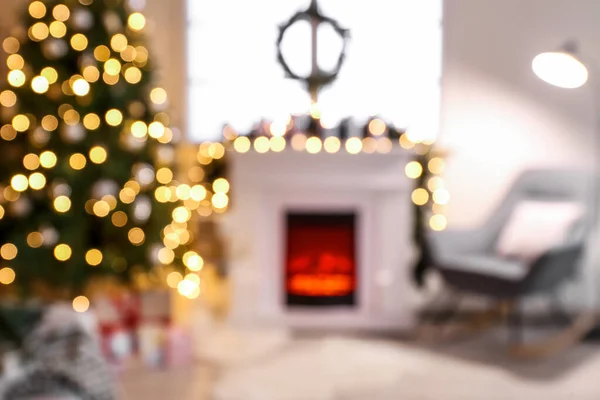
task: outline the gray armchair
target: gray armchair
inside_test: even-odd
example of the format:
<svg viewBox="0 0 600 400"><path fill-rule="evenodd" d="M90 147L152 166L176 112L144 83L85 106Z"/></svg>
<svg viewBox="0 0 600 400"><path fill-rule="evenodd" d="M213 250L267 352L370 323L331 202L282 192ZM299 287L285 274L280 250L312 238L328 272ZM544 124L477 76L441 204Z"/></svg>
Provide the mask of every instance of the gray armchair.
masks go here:
<svg viewBox="0 0 600 400"><path fill-rule="evenodd" d="M434 268L439 272L448 288L458 293L469 293L486 296L496 300L517 302L525 296L542 293L551 293L564 283L577 275L578 263L584 251L590 220L585 216L577 222L564 242L547 252L531 263L512 259L503 259L495 254L495 246L503 227L508 220L517 203L523 200L566 201L580 201L587 210L591 210L591 183L590 176L579 171L551 170L528 170L520 175L505 197L486 222L476 229L459 231L453 230L432 234L431 239L434 257Z"/></svg>

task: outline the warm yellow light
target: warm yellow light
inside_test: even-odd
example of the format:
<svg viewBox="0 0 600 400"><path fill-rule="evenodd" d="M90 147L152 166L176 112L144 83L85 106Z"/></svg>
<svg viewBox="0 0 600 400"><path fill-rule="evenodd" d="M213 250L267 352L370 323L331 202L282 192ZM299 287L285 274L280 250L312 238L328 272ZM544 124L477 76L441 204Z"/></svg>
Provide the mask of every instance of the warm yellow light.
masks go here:
<svg viewBox="0 0 600 400"><path fill-rule="evenodd" d="M140 82L142 78L142 73L140 69L136 67L130 67L125 70L124 76L126 81L131 84L136 84Z"/></svg>
<svg viewBox="0 0 600 400"><path fill-rule="evenodd" d="M141 46L137 46L135 49L136 51L136 57L134 61L134 64L139 67L140 67L144 66L147 62L148 58L148 51L145 47Z"/></svg>
<svg viewBox="0 0 600 400"><path fill-rule="evenodd" d="M171 192L168 187L162 186L161 186L155 189L155 197L158 202L162 203L166 203L170 200L171 196Z"/></svg>
<svg viewBox="0 0 600 400"><path fill-rule="evenodd" d="M269 138L262 136L257 138L256 138L254 142L254 148L256 152L261 153L265 153L269 151L270 149L270 143Z"/></svg>
<svg viewBox="0 0 600 400"><path fill-rule="evenodd" d="M368 127L370 133L375 136L379 136L385 133L387 127L385 123L385 122L378 118L377 118L370 121Z"/></svg>
<svg viewBox="0 0 600 400"><path fill-rule="evenodd" d="M5 124L7 125L3 125L0 129L0 137L5 140L8 141L14 140L16 137L17 133L13 126L11 125Z"/></svg>
<svg viewBox="0 0 600 400"><path fill-rule="evenodd" d="M133 190L136 195L140 193L141 188L140 184L134 180L130 180L123 186L132 190Z"/></svg>
<svg viewBox="0 0 600 400"><path fill-rule="evenodd" d="M67 31L67 27L66 26L63 22L59 21L55 21L50 24L49 29L50 35L51 35L56 38L61 38L65 36Z"/></svg>
<svg viewBox="0 0 600 400"><path fill-rule="evenodd" d="M383 137L376 140L376 149L378 153L386 154L387 153L391 152L391 151L393 147L392 141L388 138L387 137Z"/></svg>
<svg viewBox="0 0 600 400"><path fill-rule="evenodd" d="M167 100L167 93L163 88L157 87L159 88L154 88L150 93L150 98L152 102L159 105L164 104Z"/></svg>
<svg viewBox="0 0 600 400"><path fill-rule="evenodd" d="M190 197L194 200L196 201L200 201L205 199L207 195L207 190L201 185L194 185L191 189L190 193Z"/></svg>
<svg viewBox="0 0 600 400"><path fill-rule="evenodd" d="M31 232L27 237L26 241L29 246L33 248L38 248L42 246L43 244L43 235L39 232Z"/></svg>
<svg viewBox="0 0 600 400"><path fill-rule="evenodd" d="M49 35L49 26L42 22L38 22L33 25L30 29L29 34L31 39L35 41L41 41L46 39Z"/></svg>
<svg viewBox="0 0 600 400"><path fill-rule="evenodd" d="M291 147L296 151L301 151L305 150L305 147L307 139L306 135L302 134L303 133L300 133L293 135L291 139Z"/></svg>
<svg viewBox="0 0 600 400"><path fill-rule="evenodd" d="M100 77L100 71L94 66L88 66L83 69L82 74L84 79L89 82L97 82Z"/></svg>
<svg viewBox="0 0 600 400"><path fill-rule="evenodd" d="M362 151L366 153L371 154L375 152L377 148L377 140L372 137L367 137L363 139L362 144L363 146Z"/></svg>
<svg viewBox="0 0 600 400"><path fill-rule="evenodd" d="M199 256L196 252L192 251L189 251L184 254L183 258L183 262L186 267L190 270L195 272L199 271L203 268L204 262L204 261L201 256Z"/></svg>
<svg viewBox="0 0 600 400"><path fill-rule="evenodd" d="M323 143L324 148L327 153L332 153L330 154L336 153L340 150L341 146L341 142L340 141L337 137L332 136L327 138L326 138Z"/></svg>
<svg viewBox="0 0 600 400"><path fill-rule="evenodd" d="M91 113L86 115L85 115L83 119L83 124L85 128L89 130L93 130L97 129L100 125L100 118L97 114Z"/></svg>
<svg viewBox="0 0 600 400"><path fill-rule="evenodd" d="M17 100L16 94L13 91L9 90L5 90L1 92L0 93L0 105L1 105L8 108L13 106L16 104Z"/></svg>
<svg viewBox="0 0 600 400"><path fill-rule="evenodd" d="M102 197L102 200L106 202L109 206L111 211L115 209L117 205L117 201L115 197L111 195L106 195Z"/></svg>
<svg viewBox="0 0 600 400"><path fill-rule="evenodd" d="M321 140L317 137L311 137L307 139L306 144L306 151L310 154L315 154L320 152L322 148L322 144Z"/></svg>
<svg viewBox="0 0 600 400"><path fill-rule="evenodd" d="M421 206L426 204L429 200L429 194L427 190L422 188L418 188L413 191L411 198L412 196L412 201L417 205Z"/></svg>
<svg viewBox="0 0 600 400"><path fill-rule="evenodd" d="M23 159L23 164L26 169L30 170L34 170L38 168L40 164L39 158L36 154L30 153L26 155L25 155Z"/></svg>
<svg viewBox="0 0 600 400"><path fill-rule="evenodd" d="M5 213L5 211L4 206L3 208L0 204L0 220L4 217Z"/></svg>
<svg viewBox="0 0 600 400"><path fill-rule="evenodd" d="M43 18L46 14L47 10L45 4L40 1L35 1L31 3L30 4L28 8L29 14L34 18L39 19Z"/></svg>
<svg viewBox="0 0 600 400"><path fill-rule="evenodd" d="M313 103L310 107L309 112L312 118L316 119L320 119L321 117L321 112L318 104L317 103Z"/></svg>
<svg viewBox="0 0 600 400"><path fill-rule="evenodd" d="M197 298L200 293L199 289L198 288L198 284L187 279L183 279L177 286L177 291L178 291L180 295L190 298Z"/></svg>
<svg viewBox="0 0 600 400"><path fill-rule="evenodd" d="M51 115L47 115L42 118L41 126L42 124L43 129L49 132L51 132L57 129L58 125L58 120L55 116Z"/></svg>
<svg viewBox="0 0 600 400"><path fill-rule="evenodd" d="M78 34L73 35L70 41L71 46L74 50L81 51L85 50L87 48L88 44L88 40L86 36L82 34L78 33Z"/></svg>
<svg viewBox="0 0 600 400"><path fill-rule="evenodd" d="M45 77L41 76L37 76L32 79L31 84L32 90L38 94L42 94L47 92L49 87L49 83L47 79Z"/></svg>
<svg viewBox="0 0 600 400"><path fill-rule="evenodd" d="M172 288L177 288L178 284L183 280L183 277L181 273L174 271L167 275L166 280L167 285Z"/></svg>
<svg viewBox="0 0 600 400"><path fill-rule="evenodd" d="M24 85L26 80L25 74L20 70L11 70L8 74L8 83L14 87L20 87Z"/></svg>
<svg viewBox="0 0 600 400"><path fill-rule="evenodd" d="M128 19L128 27L135 31L139 31L141 30L145 27L146 23L146 19L143 14L139 13L140 12L135 12L130 15Z"/></svg>
<svg viewBox="0 0 600 400"><path fill-rule="evenodd" d="M211 143L209 147L208 148L208 155L214 159L219 159L223 157L225 153L225 149L223 145L223 144L216 142L218 143Z"/></svg>
<svg viewBox="0 0 600 400"><path fill-rule="evenodd" d="M156 178L159 183L163 184L167 184L171 182L173 178L173 172L168 168L164 167L159 169L156 174Z"/></svg>
<svg viewBox="0 0 600 400"><path fill-rule="evenodd" d="M145 239L145 235L142 229L138 228L132 228L128 233L128 238L131 243L137 246L142 245Z"/></svg>
<svg viewBox="0 0 600 400"><path fill-rule="evenodd" d="M447 220L445 216L440 214L436 215L433 215L430 219L430 227L435 231L440 231L444 230L447 226Z"/></svg>
<svg viewBox="0 0 600 400"><path fill-rule="evenodd" d="M161 263L167 265L173 262L175 256L173 250L169 248L165 247L166 248L161 248L158 253L158 258Z"/></svg>
<svg viewBox="0 0 600 400"><path fill-rule="evenodd" d="M6 243L0 247L0 255L4 260L8 260L8 261L12 260L16 257L18 253L18 249L17 248L14 244L10 243Z"/></svg>
<svg viewBox="0 0 600 400"><path fill-rule="evenodd" d="M217 178L213 183L213 188L214 192L221 193L227 193L230 189L230 185L228 181L224 178Z"/></svg>
<svg viewBox="0 0 600 400"><path fill-rule="evenodd" d="M77 111L73 109L70 109L64 112L63 118L66 124L72 126L78 124L80 120L80 115Z"/></svg>
<svg viewBox="0 0 600 400"><path fill-rule="evenodd" d="M229 199L226 193L216 193L211 197L211 202L214 208L218 209L222 209L228 206Z"/></svg>
<svg viewBox="0 0 600 400"><path fill-rule="evenodd" d="M411 161L406 165L405 170L406 176L412 179L416 179L420 177L421 176L423 172L423 168L422 166L419 162L415 161Z"/></svg>
<svg viewBox="0 0 600 400"><path fill-rule="evenodd" d="M49 84L53 84L57 82L58 78L58 74L56 70L54 68L50 67L46 67L44 68L43 68L40 74L42 76L47 80Z"/></svg>
<svg viewBox="0 0 600 400"><path fill-rule="evenodd" d="M90 85L85 79L81 78L74 80L72 87L74 93L78 96L84 96L88 94L90 90Z"/></svg>
<svg viewBox="0 0 600 400"><path fill-rule="evenodd" d="M361 152L362 148L362 142L359 138L355 137L354 137L347 139L347 140L345 144L346 151L351 154L357 154Z"/></svg>
<svg viewBox="0 0 600 400"><path fill-rule="evenodd" d="M13 54L9 56L8 57L6 62L9 69L23 69L23 68L25 64L23 57L22 57L18 54Z"/></svg>
<svg viewBox="0 0 600 400"><path fill-rule="evenodd" d="M25 132L30 126L30 121L28 117L22 114L17 114L19 115L14 116L12 120L12 125L14 129L18 132Z"/></svg>
<svg viewBox="0 0 600 400"><path fill-rule="evenodd" d="M176 194L179 199L182 200L186 200L190 198L191 194L191 189L189 185L185 184L182 184L176 187Z"/></svg>
<svg viewBox="0 0 600 400"><path fill-rule="evenodd" d="M85 258L87 263L92 266L97 266L102 262L103 258L103 256L100 250L96 249L92 249L87 252L86 253Z"/></svg>
<svg viewBox="0 0 600 400"><path fill-rule="evenodd" d="M107 201L101 200L95 202L92 209L94 214L95 215L102 218L107 216L109 214L110 210L110 206Z"/></svg>
<svg viewBox="0 0 600 400"><path fill-rule="evenodd" d="M71 200L66 196L62 195L55 198L53 203L54 207L57 212L64 213L70 210L71 206Z"/></svg>
<svg viewBox="0 0 600 400"><path fill-rule="evenodd" d="M14 270L8 267L7 267L0 269L0 283L6 285L13 283L16 277Z"/></svg>
<svg viewBox="0 0 600 400"><path fill-rule="evenodd" d="M121 112L116 109L112 109L106 112L105 119L108 124L112 126L117 126L121 124L123 120L123 116Z"/></svg>
<svg viewBox="0 0 600 400"><path fill-rule="evenodd" d="M102 45L98 46L94 49L94 56L97 60L101 62L105 62L109 60L111 54L110 50L107 46Z"/></svg>
<svg viewBox="0 0 600 400"><path fill-rule="evenodd" d="M571 54L563 52L548 52L537 55L533 60L532 65L533 71L539 78L552 85L563 88L577 88L585 84L588 79L588 70L584 64Z"/></svg>
<svg viewBox="0 0 600 400"><path fill-rule="evenodd" d="M146 124L141 121L137 121L132 124L131 128L131 132L133 136L138 138L142 138L147 134L148 128Z"/></svg>
<svg viewBox="0 0 600 400"><path fill-rule="evenodd" d="M177 234L172 232L172 233L167 234L163 240L164 245L169 249L173 249L177 248L180 244L180 240L178 235Z"/></svg>
<svg viewBox="0 0 600 400"><path fill-rule="evenodd" d="M443 159L438 157L433 157L428 163L428 167L431 172L435 174L439 174L443 173L445 165L445 163Z"/></svg>
<svg viewBox="0 0 600 400"><path fill-rule="evenodd" d="M159 122L152 122L148 127L148 135L153 138L158 138L162 136L165 132L165 128L163 124Z"/></svg>
<svg viewBox="0 0 600 400"><path fill-rule="evenodd" d="M135 60L137 53L134 47L130 45L128 45L125 50L120 53L121 58L125 61L127 62L131 62Z"/></svg>
<svg viewBox="0 0 600 400"><path fill-rule="evenodd" d="M88 298L84 296L78 296L73 300L72 305L73 309L77 312L79 313L83 313L87 311L88 310L90 306L90 302Z"/></svg>
<svg viewBox="0 0 600 400"><path fill-rule="evenodd" d="M3 41L2 46L4 51L9 54L13 54L18 52L20 48L20 44L18 40L16 38L12 37L8 37Z"/></svg>
<svg viewBox="0 0 600 400"><path fill-rule="evenodd" d="M51 151L44 151L44 152L40 154L40 163L42 167L47 168L47 169L52 168L56 165L57 161L57 158L55 154Z"/></svg>
<svg viewBox="0 0 600 400"><path fill-rule="evenodd" d="M12 177L11 182L11 186L15 191L20 192L27 190L29 183L29 182L26 176L22 174L17 174Z"/></svg>
<svg viewBox="0 0 600 400"><path fill-rule="evenodd" d="M119 192L119 197L121 201L122 202L126 204L130 204L135 200L136 194L135 192L132 188L126 187Z"/></svg>
<svg viewBox="0 0 600 400"><path fill-rule="evenodd" d="M107 151L102 147L100 146L96 146L89 150L89 157L92 162L96 164L101 164L105 162L107 158Z"/></svg>
<svg viewBox="0 0 600 400"><path fill-rule="evenodd" d="M286 139L280 136L275 136L270 138L270 147L273 152L281 152L285 150L286 144Z"/></svg>
<svg viewBox="0 0 600 400"><path fill-rule="evenodd" d="M72 252L72 250L70 246L66 244L58 244L54 249L54 255L57 260L61 261L65 261L71 258Z"/></svg>
<svg viewBox="0 0 600 400"><path fill-rule="evenodd" d="M440 188L435 191L432 196L435 203L442 205L445 205L449 203L450 197L449 191L443 188Z"/></svg>
<svg viewBox="0 0 600 400"><path fill-rule="evenodd" d="M438 176L437 176L430 178L427 185L428 185L429 190L433 192L439 189L444 187L444 182L442 178Z"/></svg>
<svg viewBox="0 0 600 400"><path fill-rule="evenodd" d="M69 159L69 165L75 170L81 170L85 167L87 162L85 157L83 154L79 153L74 153Z"/></svg>
<svg viewBox="0 0 600 400"><path fill-rule="evenodd" d="M117 227L122 227L126 225L128 220L127 214L125 212L121 211L117 211L112 215L111 220L113 224Z"/></svg>
<svg viewBox="0 0 600 400"><path fill-rule="evenodd" d="M172 213L172 217L174 221L179 222L181 223L186 222L191 218L191 211L186 208L182 206L175 208Z"/></svg>
<svg viewBox="0 0 600 400"><path fill-rule="evenodd" d="M241 136L234 140L234 148L236 152L241 153L245 153L249 151L251 146L251 143L248 137L242 136Z"/></svg>
<svg viewBox="0 0 600 400"><path fill-rule="evenodd" d="M400 146L405 149L410 149L414 147L415 145L415 143L410 140L407 134L402 134L399 140Z"/></svg>
<svg viewBox="0 0 600 400"><path fill-rule="evenodd" d="M117 59L111 58L104 63L104 71L110 76L115 76L119 74L121 70L121 64Z"/></svg>
<svg viewBox="0 0 600 400"><path fill-rule="evenodd" d="M125 50L128 44L128 41L125 35L121 34L115 34L111 39L110 44L112 49L117 52L120 52Z"/></svg>
<svg viewBox="0 0 600 400"><path fill-rule="evenodd" d="M64 4L60 4L56 6L53 9L52 13L55 19L63 22L68 20L70 16L70 12L69 8L65 5Z"/></svg>
<svg viewBox="0 0 600 400"><path fill-rule="evenodd" d="M32 174L31 174L29 178L29 186L34 190L39 190L45 187L46 183L46 179L44 175L42 173L36 172Z"/></svg>

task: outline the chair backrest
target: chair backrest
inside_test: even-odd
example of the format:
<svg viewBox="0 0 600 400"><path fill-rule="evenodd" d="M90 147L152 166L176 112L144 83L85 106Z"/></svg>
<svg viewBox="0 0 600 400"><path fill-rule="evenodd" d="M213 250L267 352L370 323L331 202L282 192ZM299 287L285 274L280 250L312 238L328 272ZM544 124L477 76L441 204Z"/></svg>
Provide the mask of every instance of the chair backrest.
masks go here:
<svg viewBox="0 0 600 400"><path fill-rule="evenodd" d="M498 237L504 225L508 220L516 205L523 200L564 201L580 201L584 206L586 211L583 218L574 228L568 238L568 242L583 242L590 227L591 222L593 195L593 183L591 174L581 170L549 169L533 169L522 172L515 181L505 197L480 229L487 239L488 251L493 251Z"/></svg>

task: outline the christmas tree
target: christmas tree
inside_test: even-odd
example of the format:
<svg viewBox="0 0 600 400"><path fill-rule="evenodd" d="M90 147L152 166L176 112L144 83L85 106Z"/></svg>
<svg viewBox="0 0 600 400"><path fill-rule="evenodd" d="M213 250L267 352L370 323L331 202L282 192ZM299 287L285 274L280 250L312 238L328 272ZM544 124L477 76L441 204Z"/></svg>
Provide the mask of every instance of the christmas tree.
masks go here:
<svg viewBox="0 0 600 400"><path fill-rule="evenodd" d="M85 297L79 297L94 277L113 275L129 280L134 275L163 268L163 275L183 260L192 272L201 268L202 258L185 246L192 240L187 224L191 217L190 208L177 203L183 198L201 198L204 188L181 185L173 180L174 144L178 138L178 130L169 127L166 91L154 85L148 51L144 44L145 17L132 2L125 4L120 0L37 0L29 3L21 24L2 42L9 68L6 87L0 88L0 134L0 280L11 293L30 296L49 296L77 300L73 304L76 309L86 309L89 303ZM187 285L185 292L197 296L197 286Z"/></svg>

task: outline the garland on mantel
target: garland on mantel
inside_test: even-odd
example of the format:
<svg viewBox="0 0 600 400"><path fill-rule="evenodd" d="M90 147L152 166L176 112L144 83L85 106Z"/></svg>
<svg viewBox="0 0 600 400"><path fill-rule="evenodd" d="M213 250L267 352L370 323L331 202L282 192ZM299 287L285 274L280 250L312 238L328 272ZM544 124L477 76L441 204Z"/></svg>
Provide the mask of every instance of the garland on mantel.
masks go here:
<svg viewBox="0 0 600 400"><path fill-rule="evenodd" d="M226 176L227 152L212 158L210 149L216 145L230 151L245 153L253 150L259 153L281 152L289 145L296 151L303 151L313 154L322 152L335 153L344 149L350 154L367 153L388 153L396 144L411 154L411 161L405 166L405 174L411 179L415 180L415 188L411 196L413 204L413 240L418 249L418 255L413 266L413 281L419 288L423 285L426 272L433 262L432 250L428 237L429 230L439 231L444 230L447 224L444 209L450 198L442 178L444 162L441 156L433 147L433 142L426 142L415 140L403 129L398 129L379 118L371 118L362 126L353 125L353 121L349 119L343 120L337 127L327 128L322 125L318 115L312 115L291 117L284 123L261 121L249 132L239 133L227 124L223 129L223 143L202 143L197 156L201 166L205 171L205 185L208 189L217 180L226 180ZM200 216L210 218L213 214L207 213ZM226 212L222 207L218 213ZM210 200L210 190L206 202Z"/></svg>

